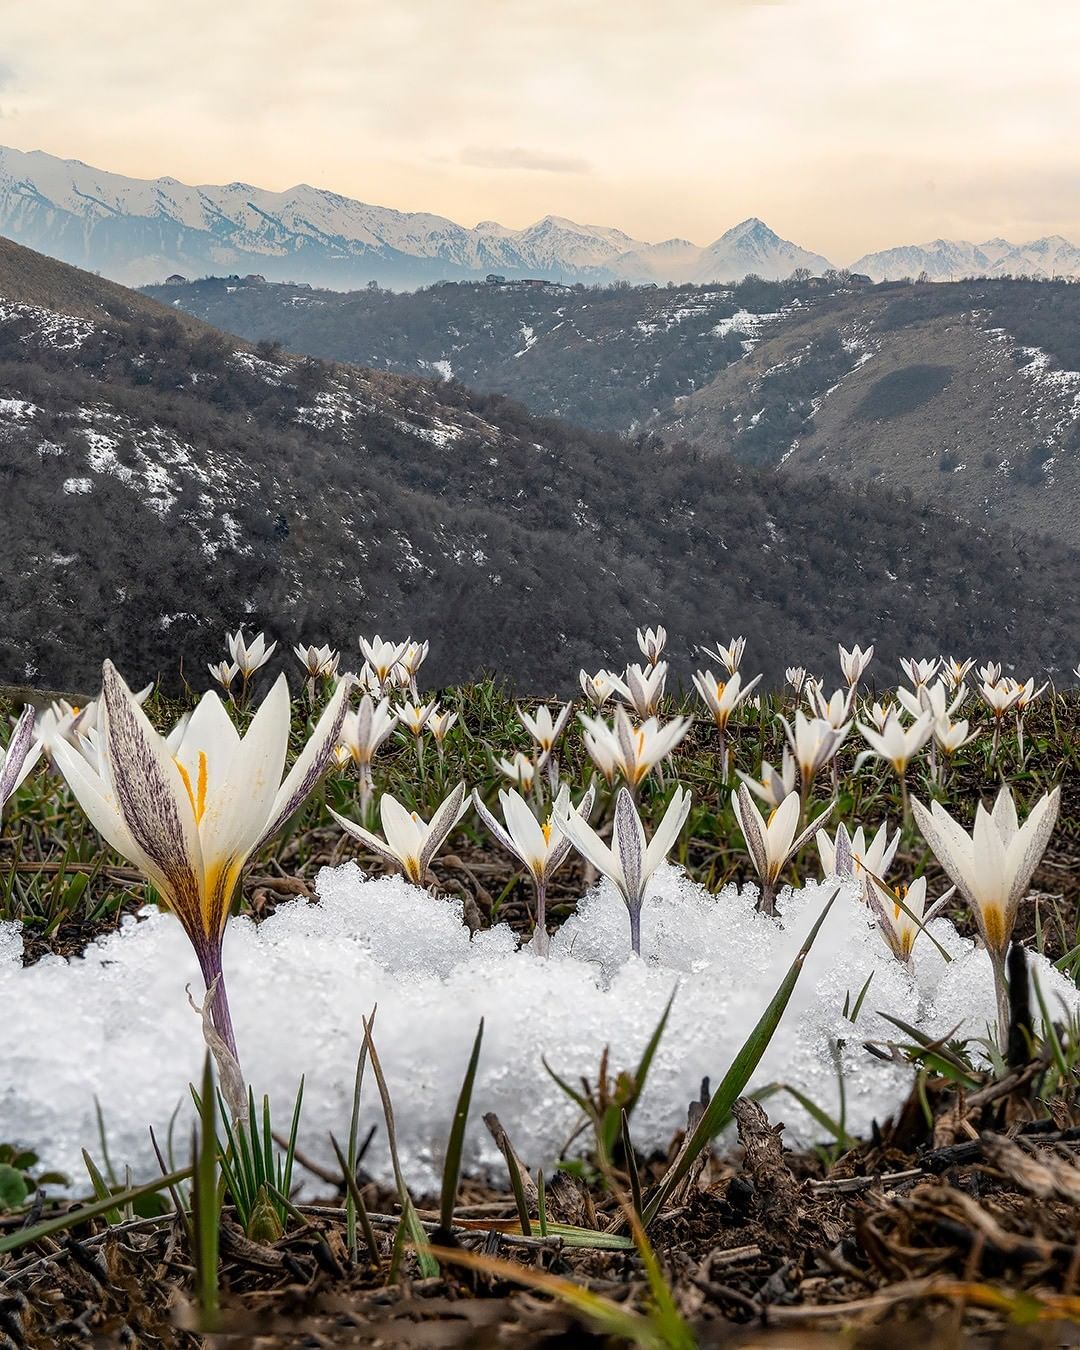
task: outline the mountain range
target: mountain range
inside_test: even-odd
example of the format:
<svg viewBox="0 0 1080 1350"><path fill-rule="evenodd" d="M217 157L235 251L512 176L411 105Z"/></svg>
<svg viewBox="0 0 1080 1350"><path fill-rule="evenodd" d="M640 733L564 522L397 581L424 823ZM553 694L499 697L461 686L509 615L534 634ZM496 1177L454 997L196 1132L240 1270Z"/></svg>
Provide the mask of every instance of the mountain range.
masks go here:
<svg viewBox="0 0 1080 1350"><path fill-rule="evenodd" d="M171 273L193 276L239 273L346 289L373 281L404 289L443 279L474 279L492 272L512 278L537 277L572 283L731 282L750 274L780 280L803 268L817 275L833 268L825 257L780 237L756 216L743 220L705 247L677 238L649 244L612 227L581 224L552 214L516 231L490 220L469 228L432 213L404 212L362 202L303 183L279 193L244 183L190 186L169 177L147 180L130 178L41 152L0 147L0 232L15 241L133 286L159 282ZM878 281L923 274L936 281L983 275L1080 276L1080 248L1055 235L1018 245L996 238L981 244L944 240L864 254L849 269Z"/></svg>
<svg viewBox="0 0 1080 1350"><path fill-rule="evenodd" d="M777 278L802 265L816 271L829 266L825 259L779 238L759 220L746 220L704 249L676 240L652 246L610 227L583 225L551 214L520 231L487 220L470 229L433 214L403 212L367 204L304 184L277 193L242 183L193 187L169 178L139 181L45 154L0 148L0 232L20 243L131 285L163 280L167 274L256 273L272 278L346 287L373 281L407 287L442 279L477 277L493 272L513 277L538 276L562 281L735 280L753 270Z"/></svg>
<svg viewBox="0 0 1080 1350"><path fill-rule="evenodd" d="M1080 616L1080 560L1073 549L1015 533L1004 520L990 530L872 485L779 475L652 435L604 436L531 415L517 403L452 382L413 379L250 346L168 306L9 242L0 241L0 680L92 690L101 658L110 654L134 681L162 672L175 686L179 664L196 683L236 624L267 628L283 642L331 640L355 660L355 635L379 631L432 639L428 676L436 686L497 670L527 691L573 690L579 666L618 665L638 623L665 622L677 671L685 680L695 643L743 632L758 668L779 681L785 659L831 669L837 640L875 639L883 668L905 655L957 649L1062 670L1073 663Z"/></svg>

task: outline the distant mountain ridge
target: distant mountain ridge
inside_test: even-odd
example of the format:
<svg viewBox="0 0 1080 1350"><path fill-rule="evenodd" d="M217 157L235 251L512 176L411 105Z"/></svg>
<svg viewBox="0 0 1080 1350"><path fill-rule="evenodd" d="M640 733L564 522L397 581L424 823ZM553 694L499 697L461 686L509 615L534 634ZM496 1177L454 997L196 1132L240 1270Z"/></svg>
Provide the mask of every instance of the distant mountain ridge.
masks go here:
<svg viewBox="0 0 1080 1350"><path fill-rule="evenodd" d="M819 271L829 268L828 260L779 237L758 219L745 220L704 249L679 239L651 245L612 227L585 225L552 214L519 231L487 220L470 229L440 216L373 206L304 183L279 193L238 182L220 186L187 186L170 177L148 180L129 178L45 154L0 147L0 231L17 242L126 284L149 284L176 272L191 276L236 272L345 288L376 280L388 285L413 286L441 279L474 279L492 271L515 277L536 276L559 281L733 281L753 271L773 280L785 277L797 266Z"/></svg>
<svg viewBox="0 0 1080 1350"><path fill-rule="evenodd" d="M933 281L957 281L968 278L1008 276L1042 278L1068 278L1080 276L1080 248L1059 234L1017 245L999 237L979 244L941 239L918 245L907 245L867 254L852 264L852 271L864 273L877 282L919 277L924 274Z"/></svg>

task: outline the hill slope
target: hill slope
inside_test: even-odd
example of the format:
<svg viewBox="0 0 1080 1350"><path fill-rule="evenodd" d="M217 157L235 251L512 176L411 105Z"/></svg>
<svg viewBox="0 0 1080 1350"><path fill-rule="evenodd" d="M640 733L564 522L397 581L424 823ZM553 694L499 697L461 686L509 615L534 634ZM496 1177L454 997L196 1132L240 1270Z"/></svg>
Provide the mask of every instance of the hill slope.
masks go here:
<svg viewBox="0 0 1080 1350"><path fill-rule="evenodd" d="M849 483L872 481L937 503L972 519L1000 519L1080 546L1080 289L1070 285L989 281L875 291L856 297L836 298L766 334L758 347L662 418L664 435L671 441L685 440L702 451L730 453L747 462L783 466L785 473L804 476L822 473Z"/></svg>
<svg viewBox="0 0 1080 1350"><path fill-rule="evenodd" d="M135 680L183 663L198 683L203 660L218 653L224 628L247 619L286 638L328 638L349 648L357 631L410 632L433 639L432 680L458 680L492 667L533 688L572 687L578 666L615 661L637 622L664 620L677 656L701 640L742 630L771 676L796 655L817 666L832 665L835 639L876 638L885 662L911 650L999 651L1060 670L1071 664L1079 609L1076 554L1051 545L971 529L961 535L949 518L873 490L820 490L649 441L597 436L533 417L497 396L282 356L266 359L213 332L185 329L174 314L138 295L126 307L103 287L103 318L68 316L29 297L0 302L0 501L5 599L0 621L0 679L91 686L100 658L110 653ZM5 251L0 260L0 297L9 289L8 270L33 271L54 298L70 286L84 312L96 282L58 264Z"/></svg>
<svg viewBox="0 0 1080 1350"><path fill-rule="evenodd" d="M275 340L292 351L414 375L434 375L521 399L535 414L559 416L598 430L627 430L664 409L676 398L710 381L721 368L743 355L747 343L785 312L816 300L816 293L750 281L729 289L704 287L654 288L444 284L405 294L373 289L342 293L281 284L244 284L220 277L194 283L146 288L146 294L226 330L254 340Z"/></svg>

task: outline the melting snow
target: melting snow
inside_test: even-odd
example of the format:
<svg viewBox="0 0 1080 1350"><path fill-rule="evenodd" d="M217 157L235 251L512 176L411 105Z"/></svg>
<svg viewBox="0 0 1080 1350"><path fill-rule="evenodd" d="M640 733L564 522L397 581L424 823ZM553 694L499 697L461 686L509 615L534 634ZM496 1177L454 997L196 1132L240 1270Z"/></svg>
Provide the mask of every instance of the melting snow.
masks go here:
<svg viewBox="0 0 1080 1350"><path fill-rule="evenodd" d="M571 1081L595 1073L605 1044L614 1069L633 1066L673 990L675 1004L632 1129L642 1148L665 1148L706 1074L716 1084L769 999L833 886L815 883L780 897L783 927L755 911L753 887L711 894L669 865L657 872L643 915L643 960L629 956L626 910L609 882L596 886L553 939L549 961L520 949L505 924L470 938L458 900L435 897L396 878L366 879L353 863L319 875L319 904L287 903L259 926L240 918L229 925L225 958L239 1045L252 1085L269 1093L283 1120L301 1074L306 1075L301 1147L331 1167L328 1133L346 1134L362 1017L377 1003L376 1039L394 1102L406 1176L419 1191L434 1187L453 1107L478 1021L486 1020L467 1143L470 1169L498 1172L502 1161L479 1121L482 1111L496 1111L529 1165L550 1167L577 1114L545 1073L541 1055ZM81 1176L80 1147L98 1150L93 1097L101 1101L113 1164L154 1172L147 1125L164 1134L179 1105L178 1139L187 1137L188 1085L199 1071L203 1053L199 1024L185 1000L185 985L201 990L195 958L175 918L150 908L70 961L52 955L23 968L19 926L0 923L0 1021L5 1027L6 1074L0 1097L5 1139L39 1149L44 1163ZM932 933L954 959L949 965L925 937L917 943L914 977L890 957L860 900L842 891L809 957L791 1003L754 1083L787 1081L835 1116L837 1109L836 1055L844 1067L848 1130L860 1135L898 1106L911 1082L909 1070L871 1058L861 1043L896 1034L879 1014L886 1011L938 1034L982 1035L994 1012L990 961L942 919ZM771 1108L797 1142L821 1133L794 1100L781 1092ZM367 1164L385 1178L389 1165L374 1087L366 1083L362 1125L380 1124ZM1077 1007L1078 992L1045 961L1035 961L1050 1006ZM842 1011L873 975L855 1025Z"/></svg>

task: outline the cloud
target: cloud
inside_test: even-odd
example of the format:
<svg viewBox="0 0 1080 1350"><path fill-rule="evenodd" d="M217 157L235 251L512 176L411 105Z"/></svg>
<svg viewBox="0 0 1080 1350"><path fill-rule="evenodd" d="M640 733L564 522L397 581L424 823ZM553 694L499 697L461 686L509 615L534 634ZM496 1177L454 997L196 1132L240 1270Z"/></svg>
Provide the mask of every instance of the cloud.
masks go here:
<svg viewBox="0 0 1080 1350"><path fill-rule="evenodd" d="M463 148L459 158L461 163L474 167L501 170L517 170L582 174L591 172L591 165L584 158L538 152L519 147L474 147Z"/></svg>

